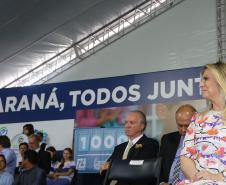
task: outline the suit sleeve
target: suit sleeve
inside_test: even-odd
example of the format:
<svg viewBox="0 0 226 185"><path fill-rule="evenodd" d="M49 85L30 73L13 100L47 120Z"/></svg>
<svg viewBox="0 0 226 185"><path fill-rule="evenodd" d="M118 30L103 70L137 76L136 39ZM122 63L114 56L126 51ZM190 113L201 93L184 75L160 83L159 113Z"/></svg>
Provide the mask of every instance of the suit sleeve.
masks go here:
<svg viewBox="0 0 226 185"><path fill-rule="evenodd" d="M51 158L49 153L45 151L42 151L40 155L39 164L38 166L42 169L45 170L45 171L47 175L50 171L51 165Z"/></svg>
<svg viewBox="0 0 226 185"><path fill-rule="evenodd" d="M119 151L119 146L115 146L115 147L112 154L111 155L107 160L107 162L111 162L112 160L116 159L119 154L117 153L121 151ZM106 170L102 172L101 177L104 178L106 174Z"/></svg>
<svg viewBox="0 0 226 185"><path fill-rule="evenodd" d="M47 175L50 171L51 167L51 158L50 153L49 153L45 151L46 155L46 162L45 160L46 164L46 168L45 169Z"/></svg>
<svg viewBox="0 0 226 185"><path fill-rule="evenodd" d="M161 140L160 150L159 155L161 157L163 157L165 152L167 148L166 149L167 144L166 146L167 141L166 143L166 138L164 135Z"/></svg>
<svg viewBox="0 0 226 185"><path fill-rule="evenodd" d="M131 152L132 152L130 159L140 160L145 159L147 159L156 158L158 154L159 150L159 145L157 141L153 139L147 139L143 142L138 144L144 145L141 147L143 148L136 148L136 145Z"/></svg>
<svg viewBox="0 0 226 185"><path fill-rule="evenodd" d="M107 162L111 162L112 158L113 160L113 154L114 156L115 148L113 152L111 155L107 160Z"/></svg>
<svg viewBox="0 0 226 185"><path fill-rule="evenodd" d="M152 139L153 140L148 141L145 145L143 154L143 158L145 159L156 158L158 156L159 150L159 145L157 141Z"/></svg>
<svg viewBox="0 0 226 185"><path fill-rule="evenodd" d="M115 147L112 154L108 159L107 161L110 162L112 160L117 159L121 159L124 151L126 147L127 143L124 143L116 146Z"/></svg>
<svg viewBox="0 0 226 185"><path fill-rule="evenodd" d="M160 173L159 182L166 182L168 181L164 174L164 168L163 164L165 164L164 162L165 158L165 154L167 150L167 139L164 135L161 140L161 144L160 149L159 156L162 157L161 169Z"/></svg>
<svg viewBox="0 0 226 185"><path fill-rule="evenodd" d="M14 179L13 185L20 185L20 175L16 176L15 177L15 181Z"/></svg>
<svg viewBox="0 0 226 185"><path fill-rule="evenodd" d="M37 177L34 183L31 184L33 185L46 185L46 175L44 170L40 170L42 171L38 172Z"/></svg>

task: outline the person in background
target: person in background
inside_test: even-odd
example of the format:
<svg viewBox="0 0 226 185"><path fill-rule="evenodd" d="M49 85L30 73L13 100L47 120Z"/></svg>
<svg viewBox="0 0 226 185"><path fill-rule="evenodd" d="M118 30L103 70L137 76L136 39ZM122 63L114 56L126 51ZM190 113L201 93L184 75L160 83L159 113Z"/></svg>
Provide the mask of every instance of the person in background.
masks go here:
<svg viewBox="0 0 226 185"><path fill-rule="evenodd" d="M49 152L41 150L39 144L38 139L36 135L32 135L28 137L29 150L30 149L36 151L38 154L38 166L44 170L45 170L45 171L47 175L50 171L51 163L51 158Z"/></svg>
<svg viewBox="0 0 226 185"><path fill-rule="evenodd" d="M13 175L14 175L16 166L16 160L17 160L15 152L11 149L10 150L11 145L10 140L8 137L9 136L0 136L0 154L3 154L5 156L6 162L6 168L5 170Z"/></svg>
<svg viewBox="0 0 226 185"><path fill-rule="evenodd" d="M75 119L76 123L76 127L98 127L96 126L103 127L118 127L121 123L122 122L121 118L122 108L104 108L95 111L91 109L87 109L81 110L76 111L76 117Z"/></svg>
<svg viewBox="0 0 226 185"><path fill-rule="evenodd" d="M186 181L196 185L201 184L216 184L218 185L226 183L226 157L225 153L226 149L226 63L217 62L219 63L209 64L205 65L203 70L201 73L201 80L200 85L201 93L203 98L209 101L209 108L203 112L195 114L191 121L190 125L187 130L181 155L181 167L186 177L184 181Z"/></svg>
<svg viewBox="0 0 226 185"><path fill-rule="evenodd" d="M24 156L24 152L28 150L29 148L28 143L24 142L25 143L20 143L19 146L19 152L17 158L17 165L15 170L15 174L19 174L19 173L21 166L22 160Z"/></svg>
<svg viewBox="0 0 226 185"><path fill-rule="evenodd" d="M59 165L59 161L57 159L56 151L55 147L51 146L46 149L46 151L50 153L51 159L51 166L50 173L48 174L53 174L56 170Z"/></svg>
<svg viewBox="0 0 226 185"><path fill-rule="evenodd" d="M47 180L47 185L70 185L71 182L75 172L75 160L74 162L72 158L73 158L72 149L70 148L65 148L63 152L63 157L60 163L54 173L50 174Z"/></svg>
<svg viewBox="0 0 226 185"><path fill-rule="evenodd" d="M44 141L43 143L43 132L39 132L41 131L37 132L36 136L37 134L38 143L39 141L40 150L46 151L45 150L47 145Z"/></svg>
<svg viewBox="0 0 226 185"><path fill-rule="evenodd" d="M157 157L157 155L159 151L159 145L157 141L153 139L147 137L143 134L147 124L146 118L145 114L141 111L137 110L127 113L126 116L124 130L128 138L128 142L125 142L115 147L113 152L109 159L100 166L100 174L101 174L109 168L110 160L121 159L138 160L149 159ZM111 182L115 184L115 183L120 184L120 182Z"/></svg>
<svg viewBox="0 0 226 185"><path fill-rule="evenodd" d="M23 126L23 134L27 135L28 137L34 134L34 126L31 124L27 124Z"/></svg>
<svg viewBox="0 0 226 185"><path fill-rule="evenodd" d="M12 174L8 173L10 172L5 171L6 165L6 160L4 156L5 155L0 154L0 185L12 185L14 180Z"/></svg>
<svg viewBox="0 0 226 185"><path fill-rule="evenodd" d="M124 110L120 107L116 107L118 108L104 108L99 110L97 117L98 120L102 120L101 122L97 123L98 126L104 128L119 127L122 123L121 114L123 111Z"/></svg>
<svg viewBox="0 0 226 185"><path fill-rule="evenodd" d="M45 171L37 166L38 159L38 155L36 151L30 150L24 152L24 158L23 158L21 166L23 169L20 174L20 175L16 177L14 182L13 185L46 185L46 176Z"/></svg>
<svg viewBox="0 0 226 185"><path fill-rule="evenodd" d="M174 184L180 180L177 178L181 178L182 174L181 170L177 170L181 167L175 168L177 163L180 158L180 154L182 147L182 145L186 131L191 121L192 116L193 116L196 111L194 107L188 104L179 107L176 112L175 117L178 130L178 131L163 135L162 139L161 140L160 152L159 156L162 158L162 162L159 182L161 182L160 185L170 185L168 184L176 185Z"/></svg>

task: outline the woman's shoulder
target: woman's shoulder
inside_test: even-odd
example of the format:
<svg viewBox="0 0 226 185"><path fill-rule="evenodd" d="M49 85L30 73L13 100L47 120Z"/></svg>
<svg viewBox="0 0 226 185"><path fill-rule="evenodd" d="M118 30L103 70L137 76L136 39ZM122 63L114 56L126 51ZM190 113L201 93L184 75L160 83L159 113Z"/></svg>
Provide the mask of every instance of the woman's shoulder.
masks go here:
<svg viewBox="0 0 226 185"><path fill-rule="evenodd" d="M208 109L202 112L198 113L199 118L206 119L211 118L215 118L217 116L218 117L222 117L222 112L220 111L215 111L211 109Z"/></svg>
<svg viewBox="0 0 226 185"><path fill-rule="evenodd" d="M194 113L194 114L191 119L191 123L196 122L196 120L200 119L201 113L198 112Z"/></svg>
<svg viewBox="0 0 226 185"><path fill-rule="evenodd" d="M64 164L63 169L69 169L73 168L74 169L76 165L75 166L75 161L73 160L69 161L66 161Z"/></svg>
<svg viewBox="0 0 226 185"><path fill-rule="evenodd" d="M206 110L201 112L197 112L193 115L192 119L197 120L205 120L209 117L213 116L214 114L210 111L212 110Z"/></svg>
<svg viewBox="0 0 226 185"><path fill-rule="evenodd" d="M215 111L210 110L206 110L202 112L199 112L195 113L191 120L192 123L193 121L196 125L197 123L199 124L203 123L207 121L209 122L216 121L217 118L221 117L220 114L219 114Z"/></svg>
<svg viewBox="0 0 226 185"><path fill-rule="evenodd" d="M193 125L194 126L198 124L198 125L205 122L208 118L209 116L209 115L205 113L207 112L197 112L192 116L191 121L191 127Z"/></svg>
<svg viewBox="0 0 226 185"><path fill-rule="evenodd" d="M54 161L56 162L52 162L51 165L53 167L57 167L61 164L60 163L59 161Z"/></svg>
<svg viewBox="0 0 226 185"><path fill-rule="evenodd" d="M66 161L64 164L64 166L75 166L75 161L73 160L69 161Z"/></svg>

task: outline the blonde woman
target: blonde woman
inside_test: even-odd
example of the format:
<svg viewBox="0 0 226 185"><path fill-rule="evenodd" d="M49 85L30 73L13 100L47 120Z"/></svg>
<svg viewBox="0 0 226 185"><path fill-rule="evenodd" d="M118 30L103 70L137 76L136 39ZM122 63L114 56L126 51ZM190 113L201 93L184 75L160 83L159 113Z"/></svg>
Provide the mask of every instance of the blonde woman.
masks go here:
<svg viewBox="0 0 226 185"><path fill-rule="evenodd" d="M192 118L191 123L187 131L184 141L184 145L181 154L181 168L183 172L187 178L182 184L186 183L195 185L208 184L226 184L226 64L218 62L219 63L209 64L205 65L203 70L201 74L201 80L200 85L202 97L210 102L210 107L205 111L197 114Z"/></svg>

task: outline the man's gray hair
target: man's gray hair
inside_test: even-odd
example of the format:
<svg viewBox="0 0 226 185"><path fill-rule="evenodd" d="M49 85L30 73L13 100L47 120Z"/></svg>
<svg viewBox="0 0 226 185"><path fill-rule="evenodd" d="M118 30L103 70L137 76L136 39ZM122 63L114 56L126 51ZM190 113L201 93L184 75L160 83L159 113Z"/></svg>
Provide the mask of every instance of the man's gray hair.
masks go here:
<svg viewBox="0 0 226 185"><path fill-rule="evenodd" d="M134 110L129 112L133 113L137 113L139 116L141 120L141 123L144 124L144 127L143 132L146 128L147 124L146 115L144 114L145 113L139 110Z"/></svg>

